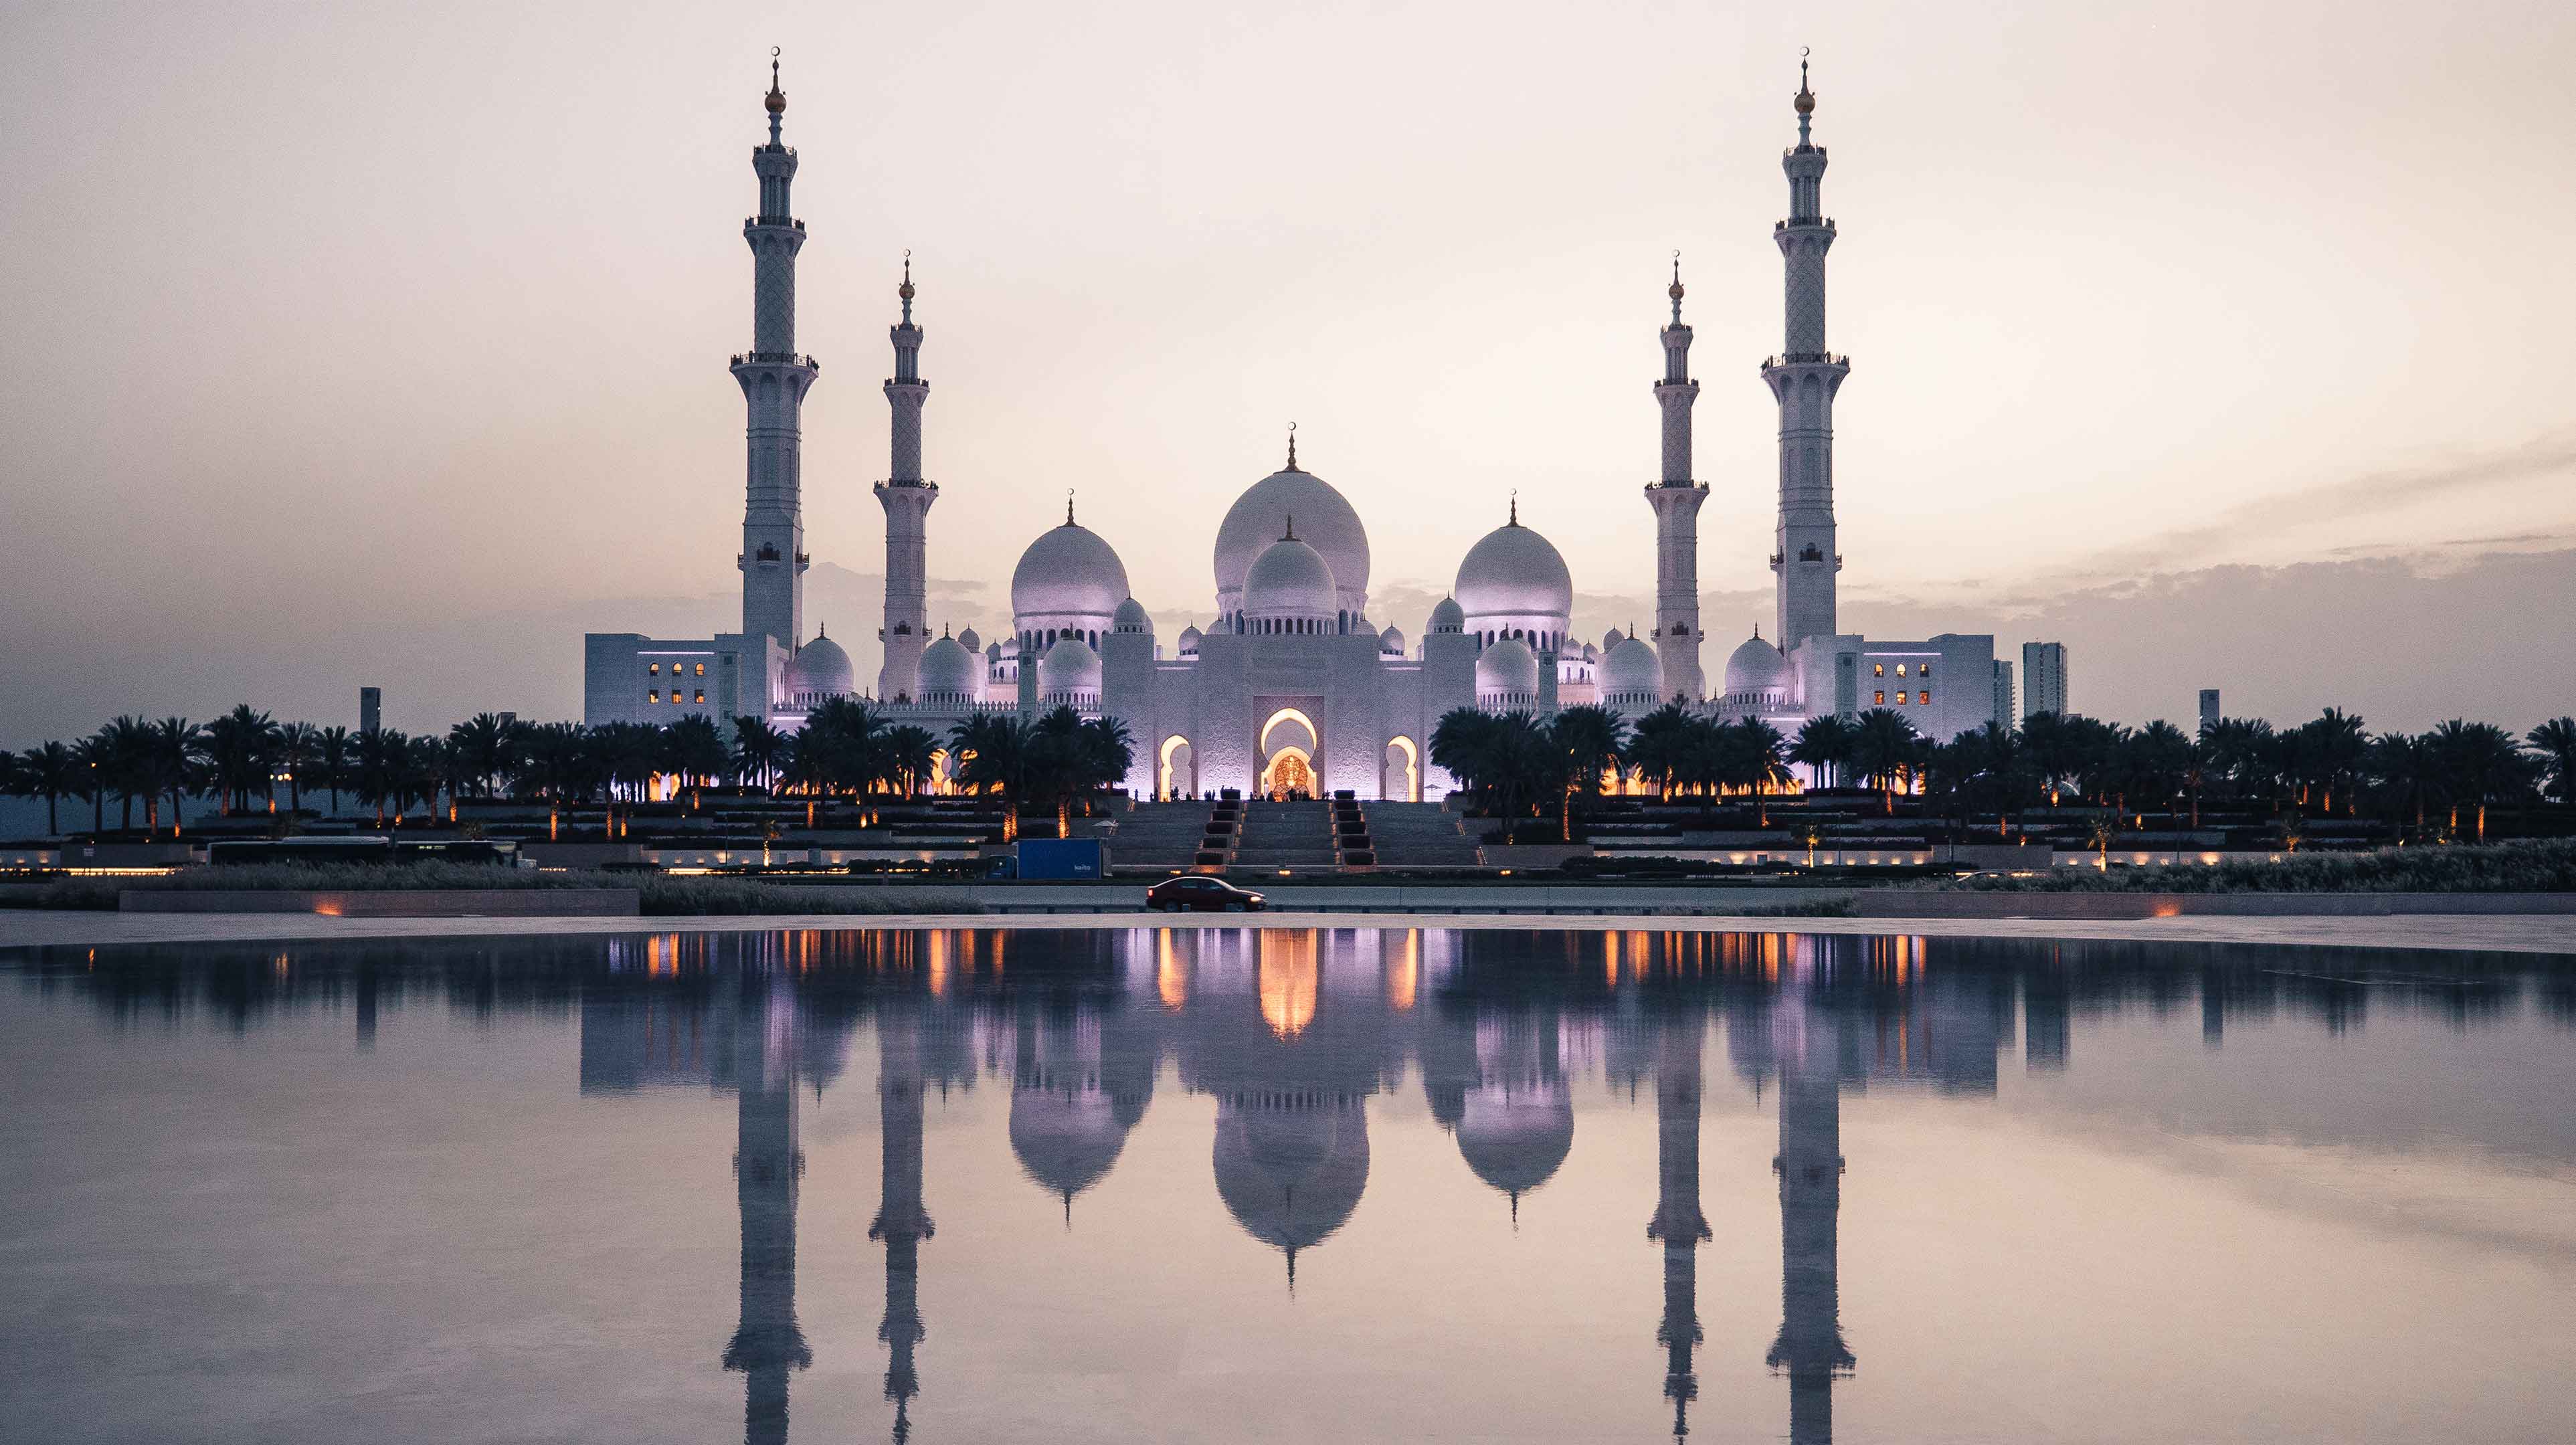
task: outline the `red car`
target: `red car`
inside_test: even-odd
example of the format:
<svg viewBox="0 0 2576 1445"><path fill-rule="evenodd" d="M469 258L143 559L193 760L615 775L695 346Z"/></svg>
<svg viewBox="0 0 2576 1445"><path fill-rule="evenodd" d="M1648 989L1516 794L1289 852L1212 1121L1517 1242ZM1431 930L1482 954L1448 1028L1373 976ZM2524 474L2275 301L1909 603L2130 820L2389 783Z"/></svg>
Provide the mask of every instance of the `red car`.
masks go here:
<svg viewBox="0 0 2576 1445"><path fill-rule="evenodd" d="M1210 876L1192 875L1168 879L1151 887L1146 894L1146 907L1151 910L1258 911L1265 907L1264 895Z"/></svg>

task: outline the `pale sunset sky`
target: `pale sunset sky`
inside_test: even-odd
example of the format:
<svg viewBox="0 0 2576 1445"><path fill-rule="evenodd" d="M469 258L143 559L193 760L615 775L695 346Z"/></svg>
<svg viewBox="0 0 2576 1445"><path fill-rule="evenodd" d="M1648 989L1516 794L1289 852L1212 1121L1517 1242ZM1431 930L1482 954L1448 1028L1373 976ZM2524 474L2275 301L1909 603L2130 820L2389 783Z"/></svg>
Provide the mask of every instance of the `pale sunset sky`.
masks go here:
<svg viewBox="0 0 2576 1445"><path fill-rule="evenodd" d="M1768 605L1775 415L1755 368L1781 341L1779 217L1800 47L1812 47L1832 250L1830 343L1854 359L1836 416L1845 629L2067 640L2075 708L2132 723L2189 715L2196 687L2226 687L2230 711L2297 720L2332 702L2391 728L2463 713L2521 730L2576 703L2576 7L2553 3L1814 6L1193 3L1099 5L4 6L0 24L0 650L20 665L0 704L0 747L85 733L115 712L208 716L244 699L284 717L351 723L360 684L386 688L389 724L435 729L482 709L578 716L583 629L700 635L736 626L743 408L725 358L749 344L751 149L776 44L801 168L800 346L824 365L803 417L810 605L873 676L894 283L910 247L924 326L933 622L1005 630L1012 562L1073 491L1168 639L1212 611L1211 543L1233 495L1277 465L1293 419L1303 462L1354 500L1375 549L1372 617L1410 634L1510 496L1568 558L1584 635L1651 618L1656 347L1672 250L1689 285L1710 671Z"/></svg>

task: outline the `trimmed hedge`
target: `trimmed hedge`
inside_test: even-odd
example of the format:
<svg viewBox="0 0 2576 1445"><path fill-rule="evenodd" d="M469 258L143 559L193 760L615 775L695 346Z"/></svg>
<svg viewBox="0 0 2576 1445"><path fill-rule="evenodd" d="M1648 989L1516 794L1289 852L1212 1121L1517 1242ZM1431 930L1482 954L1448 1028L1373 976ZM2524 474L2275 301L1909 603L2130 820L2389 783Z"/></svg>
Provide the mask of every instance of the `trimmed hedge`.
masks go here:
<svg viewBox="0 0 2576 1445"><path fill-rule="evenodd" d="M1988 874L1973 875L1945 886L1971 891L2205 893L2282 892L2384 892L2479 893L2576 891L2576 840L2558 839L2473 845L2425 845L2363 853L2308 853L2291 855L2279 861L2234 861L2202 866L2115 867L2106 872L2089 867L2061 867L2030 877Z"/></svg>

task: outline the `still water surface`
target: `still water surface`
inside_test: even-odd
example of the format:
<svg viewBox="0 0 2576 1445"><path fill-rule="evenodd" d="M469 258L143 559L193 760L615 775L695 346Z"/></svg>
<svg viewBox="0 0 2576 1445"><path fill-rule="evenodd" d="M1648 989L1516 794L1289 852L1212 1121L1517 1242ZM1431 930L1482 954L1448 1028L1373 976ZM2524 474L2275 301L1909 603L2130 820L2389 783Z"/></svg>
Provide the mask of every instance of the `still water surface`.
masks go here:
<svg viewBox="0 0 2576 1445"><path fill-rule="evenodd" d="M16 1441L1481 1441L2570 1440L2576 1415L2576 961L2376 952L1715 934L1215 929L1117 932L804 932L0 952L0 1438Z"/></svg>

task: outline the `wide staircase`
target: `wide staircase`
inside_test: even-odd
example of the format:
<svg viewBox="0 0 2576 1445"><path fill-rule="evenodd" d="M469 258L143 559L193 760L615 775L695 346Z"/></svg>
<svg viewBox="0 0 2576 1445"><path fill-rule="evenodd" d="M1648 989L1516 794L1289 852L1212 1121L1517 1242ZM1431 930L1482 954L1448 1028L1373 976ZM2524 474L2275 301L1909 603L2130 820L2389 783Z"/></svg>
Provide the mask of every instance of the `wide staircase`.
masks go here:
<svg viewBox="0 0 2576 1445"><path fill-rule="evenodd" d="M1204 801L1180 801L1160 803L1139 803L1119 819L1119 829L1109 843L1113 866L1120 868L1186 868L1192 866L1212 812L1212 805Z"/></svg>
<svg viewBox="0 0 2576 1445"><path fill-rule="evenodd" d="M1303 872L1332 872L1339 866L1332 823L1324 801L1277 802L1255 800L1246 802L1239 843L1231 861L1239 869L1276 873L1280 868Z"/></svg>
<svg viewBox="0 0 2576 1445"><path fill-rule="evenodd" d="M1382 868L1429 867L1475 868L1480 863L1477 839L1461 831L1459 815L1447 812L1437 804L1374 802L1364 804L1368 832L1374 845L1377 865Z"/></svg>

